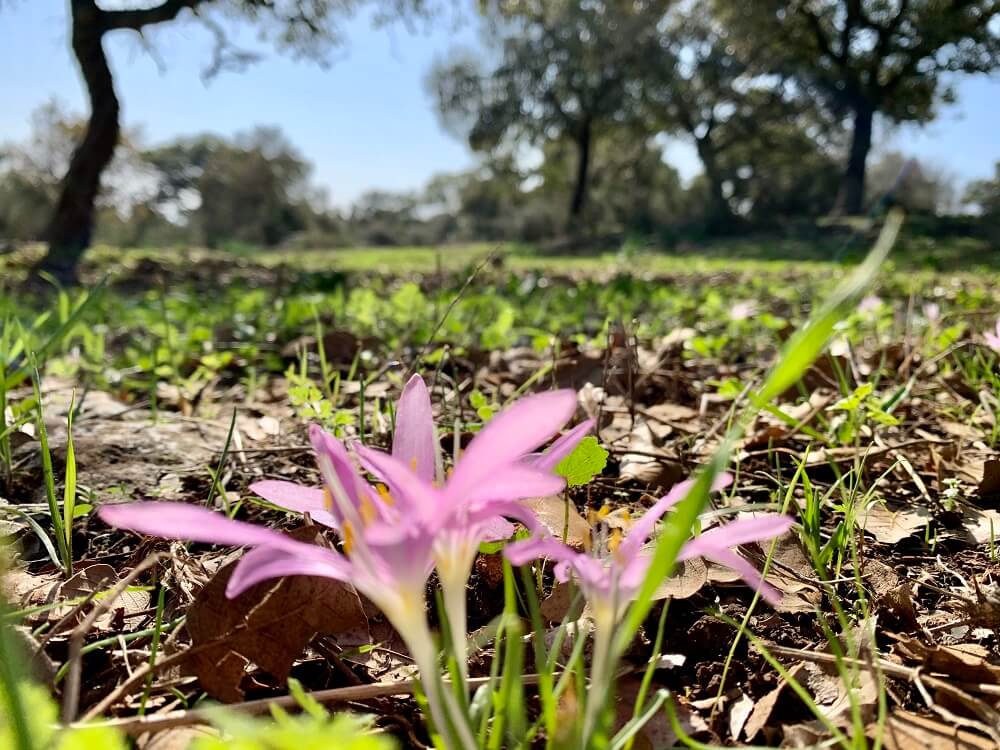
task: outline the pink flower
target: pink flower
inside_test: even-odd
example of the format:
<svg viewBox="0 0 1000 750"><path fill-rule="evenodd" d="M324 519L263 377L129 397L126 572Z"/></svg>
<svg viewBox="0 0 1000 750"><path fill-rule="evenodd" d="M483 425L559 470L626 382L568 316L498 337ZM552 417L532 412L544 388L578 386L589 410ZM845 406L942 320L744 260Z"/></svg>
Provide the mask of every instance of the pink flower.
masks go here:
<svg viewBox="0 0 1000 750"><path fill-rule="evenodd" d="M514 542L504 550L508 558L514 565L521 565L538 558L547 558L556 562L554 572L557 580L564 582L573 576L595 613L595 619L606 627L618 620L644 580L652 558L644 546L659 520L668 509L684 498L694 482L688 480L677 485L645 513L607 558L602 559L578 552L549 536ZM709 530L686 544L678 557L679 561L701 556L737 571L743 579L772 603L780 598L778 592L765 582L753 566L733 550L738 545L772 538L785 532L793 524L790 517L770 514L736 521ZM726 474L717 478L712 490L721 490L733 480Z"/></svg>
<svg viewBox="0 0 1000 750"><path fill-rule="evenodd" d="M534 530L539 527L534 517L517 499L555 494L565 483L551 470L573 448L590 425L582 425L558 440L546 453L533 456L530 452L551 438L575 411L576 399L573 391L558 391L529 396L495 417L472 441L449 478L443 479L428 391L420 377L413 376L399 401L392 456L362 446L355 449L365 466L390 486L373 487L360 476L355 462L341 442L314 425L309 431L323 480L322 489L270 480L253 484L251 490L279 506L309 514L316 521L337 530L343 542L343 553L296 541L275 531L231 519L203 508L171 503L138 503L102 507L98 514L110 525L154 536L254 548L243 557L228 583L227 594L231 597L264 580L291 575L317 575L350 582L383 611L403 636L420 621L425 629L425 587L436 562L446 599L457 607L454 633L464 633L464 590L479 542L498 531L498 522L512 529L500 516L515 518ZM414 652L427 653L426 643L414 644Z"/></svg>
<svg viewBox="0 0 1000 750"><path fill-rule="evenodd" d="M388 485L392 499L402 499L416 521L425 524L439 535L438 551L462 549L461 559L473 554L478 543L500 528L508 537L514 527L499 527L495 520L505 515L536 529L536 518L517 500L554 494L562 490L565 481L551 471L575 446L592 425L585 422L558 440L543 455L530 453L553 436L576 410L576 394L568 389L527 396L496 416L477 434L455 464L450 476L445 477L437 451L439 443L431 414L429 395L422 379L415 375L407 384L397 409L396 428L391 455L362 445L354 448L365 468Z"/></svg>
<svg viewBox="0 0 1000 750"><path fill-rule="evenodd" d="M990 332L988 331L983 334L986 345L995 352L1000 353L1000 319L998 319L996 323L995 332Z"/></svg>
<svg viewBox="0 0 1000 750"><path fill-rule="evenodd" d="M941 316L941 312L940 305L934 302L925 302L922 306L922 311L925 318L931 325L937 324L940 320Z"/></svg>
<svg viewBox="0 0 1000 750"><path fill-rule="evenodd" d="M359 445L355 449L364 467L388 485L391 497L401 500L410 511L407 521L422 525L434 539L433 554L446 607L452 622L453 645L462 670L465 665L466 586L479 544L484 540L508 538L514 529L504 517L515 518L534 531L540 528L533 514L518 500L555 494L563 488L565 482L551 471L575 447L592 425L588 422L580 425L556 441L545 454L530 453L553 436L576 410L576 394L570 390L555 391L526 397L496 416L480 431L457 460L450 476L444 477L429 395L422 379L415 375L407 384L397 407L396 426L391 455Z"/></svg>
<svg viewBox="0 0 1000 750"><path fill-rule="evenodd" d="M866 295L860 302L857 309L861 313L871 313L876 311L883 305L883 301L878 295Z"/></svg>
<svg viewBox="0 0 1000 750"><path fill-rule="evenodd" d="M757 313L758 309L757 303L751 300L736 302L730 309L729 314L732 321L739 321L751 318Z"/></svg>

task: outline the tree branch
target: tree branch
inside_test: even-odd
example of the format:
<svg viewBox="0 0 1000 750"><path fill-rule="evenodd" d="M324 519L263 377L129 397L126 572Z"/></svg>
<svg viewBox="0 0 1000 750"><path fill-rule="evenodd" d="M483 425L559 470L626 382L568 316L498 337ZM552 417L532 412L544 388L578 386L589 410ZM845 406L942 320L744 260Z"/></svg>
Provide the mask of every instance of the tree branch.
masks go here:
<svg viewBox="0 0 1000 750"><path fill-rule="evenodd" d="M183 9L193 9L211 0L164 0L161 4L147 9L123 10L102 10L104 21L105 30L129 29L140 33L144 27L174 20Z"/></svg>
<svg viewBox="0 0 1000 750"><path fill-rule="evenodd" d="M847 57L843 54L837 54L830 42L822 25L822 22L818 15L806 8L805 3L798 4L798 10L807 21L813 32L814 38L821 53L825 55L841 67L846 67Z"/></svg>

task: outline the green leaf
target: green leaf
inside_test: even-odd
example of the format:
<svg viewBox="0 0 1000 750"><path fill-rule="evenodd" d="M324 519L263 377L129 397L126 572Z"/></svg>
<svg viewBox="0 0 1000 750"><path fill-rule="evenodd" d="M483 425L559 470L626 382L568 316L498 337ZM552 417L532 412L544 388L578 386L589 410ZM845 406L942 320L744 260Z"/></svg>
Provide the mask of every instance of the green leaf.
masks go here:
<svg viewBox="0 0 1000 750"><path fill-rule="evenodd" d="M601 447L596 437L592 436L584 437L573 451L559 462L555 469L555 473L565 478L569 486L579 486L587 484L597 475L603 471L607 463L608 451Z"/></svg>

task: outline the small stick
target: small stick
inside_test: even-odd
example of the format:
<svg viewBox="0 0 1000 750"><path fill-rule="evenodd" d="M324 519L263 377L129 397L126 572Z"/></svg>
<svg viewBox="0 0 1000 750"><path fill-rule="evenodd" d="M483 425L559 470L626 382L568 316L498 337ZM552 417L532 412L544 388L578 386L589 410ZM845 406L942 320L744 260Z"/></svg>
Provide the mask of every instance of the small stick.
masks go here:
<svg viewBox="0 0 1000 750"><path fill-rule="evenodd" d="M1000 696L1000 685L987 683L947 682L939 678L923 674L919 668L908 667L881 658L874 661L882 672L890 676L914 682L921 680L928 685L938 689L953 690L960 689L985 695ZM796 658L817 663L834 664L839 660L835 655L823 652L817 652L769 644L768 650L775 655ZM872 663L866 660L844 657L839 662L853 666L871 667Z"/></svg>
<svg viewBox="0 0 1000 750"><path fill-rule="evenodd" d="M69 725L109 728L113 728L132 736L163 731L171 728L209 723L214 715L221 707L173 711L161 714L114 719L99 723ZM320 703L337 703L368 700L391 696L412 694L417 684L416 679L390 683L378 683L329 689L307 693L310 697ZM254 715L268 712L274 706L293 709L299 705L293 695L280 696L224 706L225 710ZM467 680L467 687L472 690L490 682L491 677L478 677ZM540 675L530 674L522 676L521 683L528 685L537 684Z"/></svg>

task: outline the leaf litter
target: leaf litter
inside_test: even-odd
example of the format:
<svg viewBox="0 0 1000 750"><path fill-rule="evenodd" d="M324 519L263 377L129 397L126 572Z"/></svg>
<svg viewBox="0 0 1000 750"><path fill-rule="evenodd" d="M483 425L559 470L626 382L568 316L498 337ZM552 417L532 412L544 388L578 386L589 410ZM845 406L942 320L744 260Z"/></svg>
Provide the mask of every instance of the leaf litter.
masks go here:
<svg viewBox="0 0 1000 750"><path fill-rule="evenodd" d="M814 653L815 658L779 657L831 723L849 728L852 690L869 734L890 748L992 748L1000 691L1000 580L995 541L1000 529L995 393L959 378L960 368L921 352L919 342L908 343L913 384L883 367L899 345L870 334L857 345L820 360L801 383L751 426L742 442L737 483L714 510L722 513L779 503L798 469L805 473L812 493L823 497L819 543L858 530L857 561L847 555L817 564L797 537L786 537L770 549L744 549L784 596L776 610L763 605L717 566L697 560L685 562L656 595L670 606L664 651L682 658L655 673L654 685L673 690L686 732L703 742L798 744L823 741L829 736L759 651L712 613L744 621L763 645ZM500 405L517 392L567 384L578 390L582 414L598 420L594 452L570 472L580 481L565 495L530 502L551 532L584 549L598 532L626 531L630 520L711 454L744 384L752 383L771 349L735 359L704 350L699 325L654 336L630 333L622 326L585 344L566 340L555 352L522 345L482 352L458 345L432 386L439 424L474 424L483 418L469 396L482 393L482 403ZM222 596L233 558L205 548L171 546L171 560L159 563L114 603L87 636L90 643L113 636L121 641L86 656L91 680L81 712L110 699L109 712L127 716L143 686L122 691L130 672L150 657L149 637L122 640L152 627L156 587L166 587L167 618L186 618L160 651L166 667L152 673L150 706L169 707L177 690L191 700L203 693L227 702L280 694L292 674L314 689L407 677L409 660L398 637L350 587L321 579L292 578L256 587L232 601ZM314 527L251 500L245 487L260 477L319 483L305 447L303 408L286 373L253 388L223 377L192 388L160 381L156 411L141 392L87 390L73 426L80 482L99 504L152 498L205 503L235 404L240 407L216 506L233 508L324 544ZM36 646L53 665L64 663L74 607L113 586L130 566L164 544L109 531L93 518L80 519L77 573L65 582L46 562L29 526L4 515L23 555L4 581L4 589L32 625L61 626ZM339 374L335 423L345 436L385 445L392 425L373 404L397 395L402 373L391 362L412 360L413 352L377 337L330 329L321 338L304 331L281 344L286 362L302 356L316 369L319 351ZM830 644L817 622L830 613L831 597L875 617L874 642L866 642L852 688L829 662ZM17 433L18 481L7 487L2 502L39 513L37 445L30 433ZM844 372L858 380L879 373L878 408L900 386L911 388L890 419L880 421L866 397L847 412L838 409ZM469 595L471 620L485 626L497 612L498 558L483 553ZM45 380L45 413L58 471L73 380ZM553 626L573 611L573 587L546 581L541 613ZM668 724L648 724L635 747L664 747L677 741ZM928 676L925 685L869 668L881 660ZM397 697L368 704L379 712L413 714L412 702ZM885 679L890 710L884 727L874 721L880 679ZM623 676L618 699L627 718L637 685ZM648 659L648 639L627 658L636 670ZM489 671L489 646L472 662L473 674ZM366 351L372 358L368 375L358 380L354 366ZM809 505L800 483L791 498L801 512Z"/></svg>

